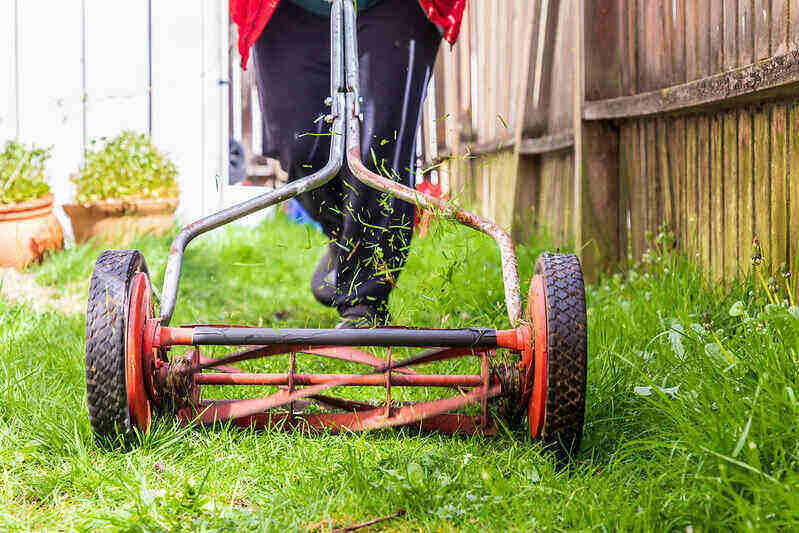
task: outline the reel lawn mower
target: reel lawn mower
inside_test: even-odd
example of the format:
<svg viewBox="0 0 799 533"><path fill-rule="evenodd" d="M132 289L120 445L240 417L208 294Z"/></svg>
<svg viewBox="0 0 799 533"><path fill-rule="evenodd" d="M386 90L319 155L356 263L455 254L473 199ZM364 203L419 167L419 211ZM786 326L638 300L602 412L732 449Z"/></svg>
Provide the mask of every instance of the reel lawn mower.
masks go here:
<svg viewBox="0 0 799 533"><path fill-rule="evenodd" d="M515 248L507 232L491 221L369 171L360 157L361 108L354 3L350 0L333 0L331 16L331 93L326 102L330 107L331 147L328 163L316 173L201 219L183 228L173 240L166 265L159 314L155 310L145 258L137 250L106 250L97 259L90 283L86 330L86 370L87 398L92 427L97 436L130 442L136 432L148 432L154 412L173 413L186 424L230 423L235 425L290 430L297 428L342 432L404 426L450 434L495 434L498 423L487 402L501 401L502 415L518 422L526 415L531 436L553 447L564 458L579 448L584 415L587 356L585 293L579 260L572 254L543 254L537 259L523 316ZM510 329L500 330L485 328L443 329L388 327L369 329L282 329L216 324L170 325L176 302L184 250L193 238L232 221L324 185L336 175L345 161L354 175L366 185L487 234L495 240L501 253L504 288ZM295 372L298 354L327 357L365 365L363 374L309 374ZM236 400L204 399L205 388L222 385L278 386L277 392L266 397ZM481 373L454 375L416 372L414 366L461 357L479 357ZM456 391L446 398L418 403L391 402L393 387L439 387ZM280 355L289 354L288 370L283 373L250 373L231 365L237 362ZM338 387L385 387L385 403L363 402L325 394ZM202 346L241 346L240 350L216 359L201 353ZM418 353L398 360L391 357L391 347L421 348ZM326 412L297 412L300 399L333 410ZM358 347L386 347L384 359ZM190 347L184 355L169 354L174 346ZM463 414L466 405L479 406L479 414Z"/></svg>

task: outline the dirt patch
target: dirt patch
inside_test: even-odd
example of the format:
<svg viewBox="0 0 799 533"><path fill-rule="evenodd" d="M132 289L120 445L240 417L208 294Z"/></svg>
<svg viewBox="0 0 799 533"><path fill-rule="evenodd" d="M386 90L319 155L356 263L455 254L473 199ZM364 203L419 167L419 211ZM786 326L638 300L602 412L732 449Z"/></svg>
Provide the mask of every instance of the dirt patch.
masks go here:
<svg viewBox="0 0 799 533"><path fill-rule="evenodd" d="M12 268L0 268L0 295L11 301L24 302L31 306L35 311L40 312L52 310L68 314L79 313L84 314L86 309L86 302L87 282L74 282L58 288L42 286L37 283L34 275L18 271Z"/></svg>

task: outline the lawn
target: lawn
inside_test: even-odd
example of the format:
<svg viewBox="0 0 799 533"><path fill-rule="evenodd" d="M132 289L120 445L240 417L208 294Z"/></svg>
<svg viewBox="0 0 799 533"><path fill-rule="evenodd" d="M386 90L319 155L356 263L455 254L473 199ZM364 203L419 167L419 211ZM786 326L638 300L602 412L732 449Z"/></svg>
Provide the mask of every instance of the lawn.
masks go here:
<svg viewBox="0 0 799 533"><path fill-rule="evenodd" d="M102 449L93 440L85 404L84 365L84 317L0 299L0 530L121 530L125 531L204 530L322 531L407 509L407 514L373 529L430 531L627 530L637 531L798 530L799 521L799 309L778 302L782 280L764 285L754 278L727 284L709 283L680 256L652 252L643 264L588 289L589 347L588 401L584 442L573 464L563 469L521 430L510 428L493 437L454 438L395 431L345 435L263 432L226 428L183 428L171 419L162 419L132 452ZM265 325L332 327L337 315L315 303L308 287L310 272L326 246L321 235L280 218L256 229L227 228L196 240L187 252L175 324L200 321L261 323ZM486 237L440 222L426 239L417 239L390 306L397 324L441 327L482 326L507 327L497 251ZM86 245L59 253L33 271L39 284L61 290L85 291L97 248ZM150 237L132 243L146 254L156 286L160 286L170 239ZM543 239L519 247L521 279L529 280L536 255L549 247ZM345 364L304 357L297 363L302 370L353 370ZM475 360L438 363L438 369L476 371ZM287 358L251 363L250 368L285 369ZM406 392L404 398L434 397L440 390ZM379 390L351 391L359 398L379 398Z"/></svg>

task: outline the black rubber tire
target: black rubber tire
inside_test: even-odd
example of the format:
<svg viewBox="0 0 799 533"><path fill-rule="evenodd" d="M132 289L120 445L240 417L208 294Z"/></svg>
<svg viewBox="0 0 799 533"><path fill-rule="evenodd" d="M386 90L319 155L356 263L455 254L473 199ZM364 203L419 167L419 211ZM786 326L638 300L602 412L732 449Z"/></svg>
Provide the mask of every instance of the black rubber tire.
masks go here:
<svg viewBox="0 0 799 533"><path fill-rule="evenodd" d="M129 443L134 434L128 404L125 367L125 335L128 315L131 283L137 272L148 272L144 256L137 250L106 250L100 254L96 261L90 282L86 324L86 381L88 409L92 428L101 441L105 440L111 442L121 438L123 443Z"/></svg>
<svg viewBox="0 0 799 533"><path fill-rule="evenodd" d="M579 449L584 421L587 371L587 324L585 290L579 259L573 254L542 253L535 264L535 275L543 276L546 305L547 337L547 387L546 410L541 437L545 446L554 450L561 459L571 459Z"/></svg>

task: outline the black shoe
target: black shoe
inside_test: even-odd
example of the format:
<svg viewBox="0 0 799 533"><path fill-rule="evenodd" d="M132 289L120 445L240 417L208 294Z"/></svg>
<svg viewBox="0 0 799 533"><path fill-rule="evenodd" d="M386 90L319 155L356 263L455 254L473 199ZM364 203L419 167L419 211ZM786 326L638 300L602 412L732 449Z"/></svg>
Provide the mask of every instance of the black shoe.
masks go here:
<svg viewBox="0 0 799 533"><path fill-rule="evenodd" d="M319 303L329 307L333 305L336 295L336 272L333 255L329 247L318 263L311 279L311 289L314 296Z"/></svg>
<svg viewBox="0 0 799 533"><path fill-rule="evenodd" d="M390 316L384 305L377 307L363 304L359 304L341 311L342 320L336 325L336 329L350 329L375 328L385 326L390 322Z"/></svg>

